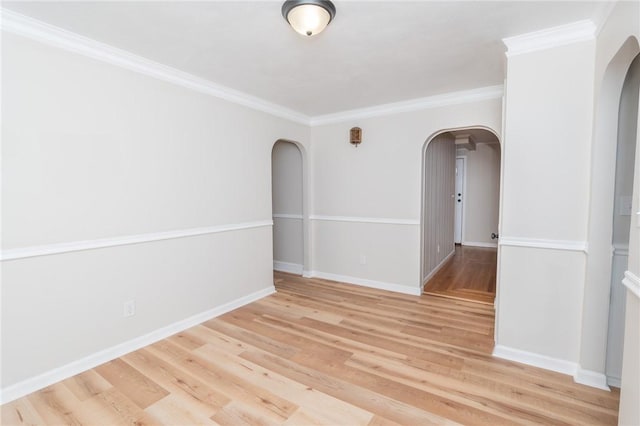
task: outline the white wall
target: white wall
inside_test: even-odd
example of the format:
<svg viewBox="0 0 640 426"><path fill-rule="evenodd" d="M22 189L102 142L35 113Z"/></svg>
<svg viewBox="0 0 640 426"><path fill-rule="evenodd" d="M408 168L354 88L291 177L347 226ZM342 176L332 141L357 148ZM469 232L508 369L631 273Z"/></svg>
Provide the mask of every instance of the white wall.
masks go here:
<svg viewBox="0 0 640 426"><path fill-rule="evenodd" d="M272 275L271 196L271 147L281 137L308 144L308 128L270 115L11 34L2 33L2 65L2 249L5 254L21 249L23 254L64 242L76 247L79 241L113 238L111 247L2 261L2 388L6 388L197 314L273 289ZM148 239L160 232L200 230L209 229L200 235L127 245L118 245L132 235ZM123 319L123 301L136 299L137 315ZM238 230L218 231L228 225L240 225Z"/></svg>
<svg viewBox="0 0 640 426"><path fill-rule="evenodd" d="M585 282L580 364L583 369L599 372L604 372L607 338L607 323L609 312L610 280L612 272L611 243L613 239L612 229L609 225L614 212L613 188L615 178L616 147L618 128L618 110L623 81L631 61L640 51L638 40L640 36L640 5L636 2L617 2L598 36L595 65L595 88L596 100L594 137L591 149L591 182L589 216L589 252ZM638 308L638 292L627 291L627 298L619 425L640 425L640 407L637 402L640 398L640 346L638 337L640 333L640 314ZM635 277L640 276L640 258L638 238L638 223L631 222L627 270ZM633 212L638 212L638 171L640 167L639 155L636 149L635 166L635 179L633 199Z"/></svg>
<svg viewBox="0 0 640 426"><path fill-rule="evenodd" d="M505 124L503 143L503 199L500 242L500 256L496 338L499 350L506 348L533 353L539 360L554 359L556 366L575 365L579 360L585 261L585 248L589 186L589 150L592 122L595 39L509 55L507 61Z"/></svg>
<svg viewBox="0 0 640 426"><path fill-rule="evenodd" d="M500 196L500 144L476 144L476 150L466 151L464 155L466 159L464 211L464 225L462 243L464 245L492 246L497 244L496 240L491 240L491 233L498 233L499 208Z"/></svg>
<svg viewBox="0 0 640 426"><path fill-rule="evenodd" d="M443 130L477 126L484 126L495 130L501 128L501 99L491 99L369 118L349 119L337 123L318 125L311 128L313 188L314 207L313 214L313 271L366 281L370 284L389 284L397 286L396 290L414 293L420 292L421 282L420 267L420 233L422 161L424 143L433 135ZM356 148L349 144L349 129L355 126L362 127L364 141ZM367 263L361 262L363 255Z"/></svg>
<svg viewBox="0 0 640 426"><path fill-rule="evenodd" d="M445 133L432 139L426 147L424 158L424 189L422 213L423 232L422 239L423 245L422 258L423 284L443 262L448 257L454 252L454 246L455 190L456 149L454 144L455 138L449 133Z"/></svg>
<svg viewBox="0 0 640 426"><path fill-rule="evenodd" d="M274 268L291 272L301 273L304 261L303 246L303 180L302 157L300 150L295 144L290 142L278 141L274 145L272 153L272 183L273 217L274 225L273 232Z"/></svg>

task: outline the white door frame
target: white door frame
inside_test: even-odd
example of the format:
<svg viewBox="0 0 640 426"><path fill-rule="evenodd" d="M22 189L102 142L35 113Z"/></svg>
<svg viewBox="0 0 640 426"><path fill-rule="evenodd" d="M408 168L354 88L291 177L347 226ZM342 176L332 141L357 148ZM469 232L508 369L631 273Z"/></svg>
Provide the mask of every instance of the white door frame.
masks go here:
<svg viewBox="0 0 640 426"><path fill-rule="evenodd" d="M464 239L465 225L465 209L464 209L466 193L466 166L467 160L466 156L460 155L456 155L456 183L458 180L458 174L461 173L462 177L460 192L462 194L461 209L460 213L459 218L457 218L457 214L455 219L460 219L458 224L458 220L454 220L454 243L463 244ZM456 202L456 211L458 207L458 192L456 187L456 192L454 195ZM458 160L462 160L462 165L461 170L458 170ZM455 238L459 228L459 234L460 236L459 241Z"/></svg>

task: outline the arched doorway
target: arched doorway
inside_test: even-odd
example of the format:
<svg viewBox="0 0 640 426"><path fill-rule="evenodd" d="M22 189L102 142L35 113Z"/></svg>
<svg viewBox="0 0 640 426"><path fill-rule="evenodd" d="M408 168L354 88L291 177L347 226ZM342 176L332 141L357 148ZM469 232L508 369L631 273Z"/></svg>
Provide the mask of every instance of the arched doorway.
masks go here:
<svg viewBox="0 0 640 426"><path fill-rule="evenodd" d="M272 148L272 205L273 229L273 260L274 270L301 275L303 274L305 262L305 225L304 176L303 153L301 148L296 143L279 139Z"/></svg>
<svg viewBox="0 0 640 426"><path fill-rule="evenodd" d="M421 281L426 294L493 304L496 292L497 257L499 226L501 155L499 139L493 131L482 127L468 127L439 131L426 141L423 153L421 232Z"/></svg>
<svg viewBox="0 0 640 426"><path fill-rule="evenodd" d="M613 208L612 229L612 245L613 249L611 283L611 289L606 364L605 370L609 384L619 386L622 372L622 357L624 334L624 325L626 297L626 289L622 283L625 272L628 268L629 243L632 212L632 206L634 171L635 166L638 118L638 106L640 83L640 55L637 55L631 64L625 78L621 93L618 118L618 129Z"/></svg>
<svg viewBox="0 0 640 426"><path fill-rule="evenodd" d="M609 385L620 386L619 373L622 353L624 306L624 291L621 287L619 276L627 268L628 252L625 248L625 239L628 245L629 226L624 224L624 204L633 192L633 155L625 165L619 148L629 151L632 143L635 148L637 123L638 87L636 82L635 89L628 78L632 63L640 51L638 41L632 36L623 44L607 66L602 83L596 120L595 135L592 153L592 164L589 233L589 254L587 259L582 326L583 334L581 342L580 369L576 375L576 381L603 388ZM627 232L620 232L625 227Z"/></svg>

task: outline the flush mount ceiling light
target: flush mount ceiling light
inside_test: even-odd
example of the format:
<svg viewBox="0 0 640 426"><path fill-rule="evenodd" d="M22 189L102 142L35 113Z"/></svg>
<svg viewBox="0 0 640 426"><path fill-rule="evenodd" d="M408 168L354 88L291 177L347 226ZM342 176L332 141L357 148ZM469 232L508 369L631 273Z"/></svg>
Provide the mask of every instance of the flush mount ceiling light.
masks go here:
<svg viewBox="0 0 640 426"><path fill-rule="evenodd" d="M282 7L282 15L297 33L307 36L311 36L321 33L335 16L336 9L332 2L327 0L286 0Z"/></svg>

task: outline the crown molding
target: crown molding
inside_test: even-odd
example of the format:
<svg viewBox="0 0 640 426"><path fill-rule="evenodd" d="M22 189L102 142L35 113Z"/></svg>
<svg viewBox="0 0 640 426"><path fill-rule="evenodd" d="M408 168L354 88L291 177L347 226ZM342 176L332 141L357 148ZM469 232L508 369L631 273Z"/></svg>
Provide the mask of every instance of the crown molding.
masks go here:
<svg viewBox="0 0 640 426"><path fill-rule="evenodd" d="M502 98L504 90L502 85L497 85L469 90L453 92L405 101L393 103L383 104L371 107L340 112L312 117L310 121L311 126L317 126L355 120L395 114L445 106L468 103L477 101Z"/></svg>
<svg viewBox="0 0 640 426"><path fill-rule="evenodd" d="M503 85L499 85L448 93L405 101L380 105L311 117L291 109L210 81L126 51L4 8L0 8L1 20L0 28L5 31L123 68L240 105L297 123L308 126L315 126L414 111L491 99L500 99L503 95Z"/></svg>
<svg viewBox="0 0 640 426"><path fill-rule="evenodd" d="M129 52L57 27L21 14L4 8L0 10L2 15L1 26L2 30L38 41L46 44L89 57L161 80L240 105L308 126L310 121L310 117L287 108L193 75L134 54Z"/></svg>
<svg viewBox="0 0 640 426"><path fill-rule="evenodd" d="M595 39L597 28L593 21L589 20L583 20L577 22L511 37L504 38L503 42L507 48L506 54L508 57L561 46L573 43Z"/></svg>
<svg viewBox="0 0 640 426"><path fill-rule="evenodd" d="M596 6L596 10L593 15L592 20L597 27L596 32L596 36L598 36L602 30L613 10L617 4L619 0L612 0L600 3Z"/></svg>

